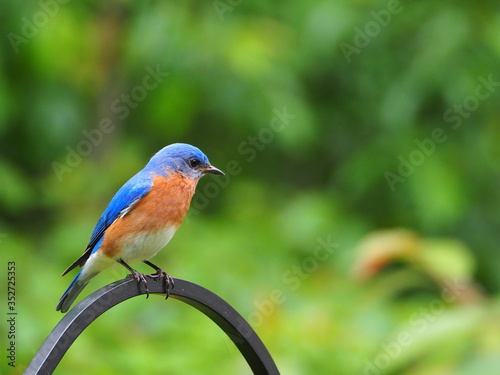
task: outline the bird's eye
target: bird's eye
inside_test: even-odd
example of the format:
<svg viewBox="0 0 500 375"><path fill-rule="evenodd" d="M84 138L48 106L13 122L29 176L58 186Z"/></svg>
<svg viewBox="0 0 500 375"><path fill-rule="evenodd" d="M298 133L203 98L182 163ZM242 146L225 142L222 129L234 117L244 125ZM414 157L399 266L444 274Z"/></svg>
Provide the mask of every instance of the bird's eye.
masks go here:
<svg viewBox="0 0 500 375"><path fill-rule="evenodd" d="M201 162L199 159L195 158L192 158L188 160L188 163L191 168L195 168L199 166Z"/></svg>

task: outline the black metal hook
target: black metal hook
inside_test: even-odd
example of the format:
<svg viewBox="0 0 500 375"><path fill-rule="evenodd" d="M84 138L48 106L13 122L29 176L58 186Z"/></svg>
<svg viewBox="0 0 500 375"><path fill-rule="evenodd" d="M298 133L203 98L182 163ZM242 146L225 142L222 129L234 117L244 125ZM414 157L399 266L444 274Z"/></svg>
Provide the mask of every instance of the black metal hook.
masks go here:
<svg viewBox="0 0 500 375"><path fill-rule="evenodd" d="M145 294L140 289L136 280L130 279L124 279L105 286L88 296L66 314L49 335L25 371L24 375L47 375L52 373L76 338L99 316L114 306L130 298ZM212 292L198 285L185 280L174 278L175 288L170 291L170 297L185 302L203 313L213 321L225 332L238 348L255 374L279 375L279 371L268 351L256 333L237 311L221 298ZM163 279L158 277L147 281L150 294L165 294Z"/></svg>

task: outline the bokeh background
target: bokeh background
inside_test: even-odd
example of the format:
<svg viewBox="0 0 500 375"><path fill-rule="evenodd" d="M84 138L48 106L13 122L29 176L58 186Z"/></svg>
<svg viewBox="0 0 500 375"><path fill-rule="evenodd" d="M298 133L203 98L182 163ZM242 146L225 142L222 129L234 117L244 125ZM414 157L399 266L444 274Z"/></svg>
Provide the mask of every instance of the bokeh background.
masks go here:
<svg viewBox="0 0 500 375"><path fill-rule="evenodd" d="M500 12L496 1L295 1L291 3L237 0L163 1L3 1L0 26L0 275L5 286L8 260L16 262L17 287L17 367L7 367L6 290L2 288L1 374L21 374L62 314L55 312L55 305L73 275L60 278L61 272L83 252L94 225L116 190L143 166L156 151L169 143L184 142L199 146L227 176L209 176L201 180L190 214L166 249L153 260L174 276L197 282L225 298L251 323L268 347L282 374L497 374L500 367L500 323L499 190ZM250 374L250 370L232 344L212 322L181 303L156 297L128 300L97 320L74 344L55 372L61 374ZM98 276L82 293L82 297L127 273L119 268Z"/></svg>

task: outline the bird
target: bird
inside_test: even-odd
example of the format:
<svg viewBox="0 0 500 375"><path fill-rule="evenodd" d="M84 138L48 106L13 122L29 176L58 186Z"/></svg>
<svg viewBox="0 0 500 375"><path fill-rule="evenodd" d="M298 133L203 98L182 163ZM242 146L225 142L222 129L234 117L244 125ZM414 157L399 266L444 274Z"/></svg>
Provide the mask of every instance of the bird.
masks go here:
<svg viewBox="0 0 500 375"><path fill-rule="evenodd" d="M183 143L174 143L163 148L154 155L144 168L126 182L116 193L96 224L84 253L63 272L62 277L79 265L81 269L60 298L55 311L67 312L76 298L93 277L118 262L132 273L128 276L135 278L140 285L144 285L147 296L149 292L145 277L162 276L165 284L166 296L173 285L173 280L165 271L148 260L164 248L173 236L187 213L199 179L207 174L225 175L221 170L211 165L206 155L197 147ZM157 272L151 275L142 275L128 264L143 261Z"/></svg>

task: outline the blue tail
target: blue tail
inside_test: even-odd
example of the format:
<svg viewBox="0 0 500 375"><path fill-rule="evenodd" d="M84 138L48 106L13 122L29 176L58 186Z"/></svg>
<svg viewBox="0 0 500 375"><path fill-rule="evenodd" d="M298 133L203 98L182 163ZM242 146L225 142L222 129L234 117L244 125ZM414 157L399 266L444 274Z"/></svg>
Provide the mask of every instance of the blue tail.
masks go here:
<svg viewBox="0 0 500 375"><path fill-rule="evenodd" d="M67 312L69 308L79 294L88 283L90 279L88 277L86 281L80 280L82 272L81 270L73 280L60 299L55 311L60 311L63 313Z"/></svg>

